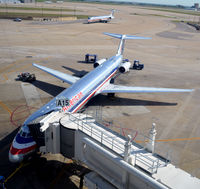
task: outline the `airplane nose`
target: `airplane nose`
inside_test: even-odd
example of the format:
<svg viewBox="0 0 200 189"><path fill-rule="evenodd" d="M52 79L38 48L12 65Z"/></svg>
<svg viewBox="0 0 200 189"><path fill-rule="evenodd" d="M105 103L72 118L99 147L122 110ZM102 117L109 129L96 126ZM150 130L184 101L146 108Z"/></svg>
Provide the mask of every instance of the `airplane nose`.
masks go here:
<svg viewBox="0 0 200 189"><path fill-rule="evenodd" d="M23 159L23 155L21 154L14 155L9 152L9 161L13 163L18 163L22 161Z"/></svg>

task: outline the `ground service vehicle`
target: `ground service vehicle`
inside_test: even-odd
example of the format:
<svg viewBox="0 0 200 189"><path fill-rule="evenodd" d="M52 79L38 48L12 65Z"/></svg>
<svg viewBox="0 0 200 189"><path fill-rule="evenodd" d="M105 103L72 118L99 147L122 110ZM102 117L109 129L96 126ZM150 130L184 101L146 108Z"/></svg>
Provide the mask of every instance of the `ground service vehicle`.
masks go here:
<svg viewBox="0 0 200 189"><path fill-rule="evenodd" d="M133 69L138 70L142 70L144 68L144 64L140 64L138 60L134 60L133 67Z"/></svg>
<svg viewBox="0 0 200 189"><path fill-rule="evenodd" d="M95 54L86 54L85 57L85 62L88 63L95 63L97 59L97 55Z"/></svg>
<svg viewBox="0 0 200 189"><path fill-rule="evenodd" d="M25 82L31 82L36 80L35 74L31 74L28 72L24 72L20 74L19 74L17 79L22 81Z"/></svg>
<svg viewBox="0 0 200 189"><path fill-rule="evenodd" d="M16 18L12 20L16 22L21 22L23 20L20 18Z"/></svg>

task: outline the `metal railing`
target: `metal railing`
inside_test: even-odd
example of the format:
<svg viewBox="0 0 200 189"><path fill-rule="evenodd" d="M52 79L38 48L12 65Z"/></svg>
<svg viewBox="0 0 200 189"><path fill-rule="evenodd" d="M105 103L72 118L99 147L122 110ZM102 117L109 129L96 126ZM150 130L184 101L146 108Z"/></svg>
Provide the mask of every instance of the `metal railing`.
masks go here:
<svg viewBox="0 0 200 189"><path fill-rule="evenodd" d="M78 125L78 129L80 130L97 141L101 143L100 144L105 146L121 156L124 156L125 149L125 145L124 147L126 141L123 142L117 139L115 136L111 135L107 132L98 128L93 125L95 121L92 117L88 116L84 117L84 119L81 119L81 116L77 117L71 114L69 114L69 120L73 122Z"/></svg>
<svg viewBox="0 0 200 189"><path fill-rule="evenodd" d="M151 174L156 173L157 173L157 171L159 167L160 163L159 165L159 159L157 158L158 159L153 159L140 153L141 154L135 154L135 164L138 165L140 168L139 164L137 164L137 161L143 164L146 168L145 169L142 165L142 169L143 168L151 173Z"/></svg>
<svg viewBox="0 0 200 189"><path fill-rule="evenodd" d="M83 118L80 113L79 116L74 116L73 114L69 114L69 120L73 122L78 125L78 130L82 131L85 134L89 136L100 143L102 145L103 145L112 150L123 158L125 155L125 146L126 140L123 142L118 139L117 138L114 134L110 134L102 129L100 129L94 126L94 124L98 124L96 123L92 116L86 114ZM162 161L160 161L157 157L152 155L150 156L149 157L150 153L144 154L143 153L138 151L138 153L134 153L135 157L135 165L139 166L147 171L152 174L157 172L158 168L162 165Z"/></svg>

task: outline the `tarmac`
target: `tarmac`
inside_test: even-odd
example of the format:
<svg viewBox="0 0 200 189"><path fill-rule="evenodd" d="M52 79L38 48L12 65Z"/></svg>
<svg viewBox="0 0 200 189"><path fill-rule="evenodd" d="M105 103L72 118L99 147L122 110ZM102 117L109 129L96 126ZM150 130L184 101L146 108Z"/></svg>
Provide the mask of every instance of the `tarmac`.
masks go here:
<svg viewBox="0 0 200 189"><path fill-rule="evenodd" d="M137 59L144 64L144 70L140 71L132 70L128 73L122 74L115 80L116 84L132 86L161 87L195 89L193 93L118 94L112 99L108 99L106 95L100 95L92 99L86 106L87 111L92 110L102 106L103 119L119 127L136 130L141 134L147 135L152 123L156 123L157 134L156 139L165 141L156 143L156 152L169 157L173 164L200 179L200 153L199 149L200 139L200 105L200 92L199 88L200 58L199 50L200 38L200 33L187 24L174 22L171 20L190 20L191 16L176 13L160 12L157 17L158 11L149 10L139 7L124 5L111 5L80 3L63 3L62 7L75 8L82 14L89 15L104 15L109 14L111 9L116 9L115 19L108 23L85 24L85 20L69 21L54 23L23 20L22 22L13 22L12 20L0 19L0 137L0 175L7 177L15 170L18 165L9 163L8 158L9 147L19 127L28 116L63 90L70 86L32 66L33 62L70 74L78 75L84 72L88 72L93 69L93 65L83 63L85 53L98 54L98 59L111 57L116 54L119 41L103 34L103 32L138 35L153 38L149 40L126 40L124 58L128 58L132 62ZM69 164L68 160L64 160L63 157L51 156L46 158L51 170L58 166L57 172L46 178L38 179L37 172L30 164L7 181L7 188L16 188L15 183L21 183L18 188L26 188L32 183L31 188L49 188L52 181L57 187L66 188L65 177L69 178L73 174L66 171L62 174L61 166ZM15 80L17 75L22 72L36 73L36 81L32 83L24 83ZM53 4L43 6L62 6ZM58 181L53 180L60 174ZM78 188L72 182L72 188ZM49 170L46 165L43 170Z"/></svg>

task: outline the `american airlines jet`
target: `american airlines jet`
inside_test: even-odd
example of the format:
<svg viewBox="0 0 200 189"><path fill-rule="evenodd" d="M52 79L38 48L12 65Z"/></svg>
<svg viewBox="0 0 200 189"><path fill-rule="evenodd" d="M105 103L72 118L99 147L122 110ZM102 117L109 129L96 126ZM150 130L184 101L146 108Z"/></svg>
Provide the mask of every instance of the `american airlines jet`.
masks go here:
<svg viewBox="0 0 200 189"><path fill-rule="evenodd" d="M113 15L115 10L112 10L112 11L110 15L100 16L88 17L88 23L102 22L105 23L109 22L110 20L114 18L114 16Z"/></svg>
<svg viewBox="0 0 200 189"><path fill-rule="evenodd" d="M82 107L93 97L99 94L130 93L142 93L165 92L190 92L194 90L190 89L179 89L165 88L143 87L135 87L116 85L111 82L111 80L117 71L122 72L127 72L130 67L130 63L123 63L123 58L124 44L126 39L151 39L146 37L141 37L129 35L125 35L108 33L104 33L104 34L120 39L120 43L118 49L117 54L108 59L102 59L102 61L99 61L99 65L93 70L81 78L76 77L33 63L33 67L34 66L54 76L71 85L72 86L66 89L53 99L31 115L27 118L17 134L14 139L10 148L9 155L9 160L12 162L19 162L30 155L32 153L36 151L37 147L36 142L31 134L29 129L28 124L37 118L53 111L58 111L62 109L62 107L56 105L56 99L64 97L67 98L68 102L67 106L63 107L63 111L68 112L74 113L78 111Z"/></svg>

